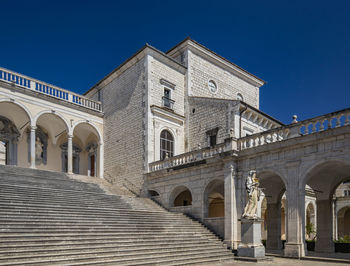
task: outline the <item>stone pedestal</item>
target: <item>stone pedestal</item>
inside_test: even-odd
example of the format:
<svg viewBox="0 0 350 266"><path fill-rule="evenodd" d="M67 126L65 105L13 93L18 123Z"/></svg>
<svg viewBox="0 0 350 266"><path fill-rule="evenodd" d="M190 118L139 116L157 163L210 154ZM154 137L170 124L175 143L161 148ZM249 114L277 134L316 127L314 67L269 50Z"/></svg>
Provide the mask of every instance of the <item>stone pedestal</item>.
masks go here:
<svg viewBox="0 0 350 266"><path fill-rule="evenodd" d="M243 257L259 259L265 259L265 249L261 241L261 227L262 219L241 219L241 242L238 247L237 254L239 257Z"/></svg>

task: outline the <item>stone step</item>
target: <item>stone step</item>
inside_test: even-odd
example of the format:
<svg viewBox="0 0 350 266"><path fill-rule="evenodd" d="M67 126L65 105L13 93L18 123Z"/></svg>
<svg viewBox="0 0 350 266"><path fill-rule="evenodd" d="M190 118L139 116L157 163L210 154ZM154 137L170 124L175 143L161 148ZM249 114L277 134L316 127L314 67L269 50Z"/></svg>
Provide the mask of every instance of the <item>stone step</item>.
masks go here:
<svg viewBox="0 0 350 266"><path fill-rule="evenodd" d="M45 221L49 220L62 223L71 222L79 224L83 223L87 223L92 221L101 222L111 222L123 226L127 224L131 225L136 224L148 225L150 226L155 225L166 226L171 224L175 225L179 224L190 225L197 224L203 226L197 222L193 221L189 221L180 219L176 220L161 220L157 221L150 219L148 221L143 219L139 219L131 216L129 219L118 219L118 217L115 219L104 219L101 221L97 216L93 219L89 217L74 217L66 216L68 217L54 216L42 216L38 217L38 216L33 217L29 216L25 216L18 214L17 216L9 215L5 214L1 214L0 221L4 221L7 223L11 223L11 221L16 222L24 222L22 221L36 222L40 223L41 221Z"/></svg>
<svg viewBox="0 0 350 266"><path fill-rule="evenodd" d="M29 186L37 188L56 189L68 189L72 191L92 192L97 193L103 193L103 191L98 185L90 183L85 183L74 181L69 180L51 179L43 177L38 177L19 180L14 180L10 177L5 177L0 175L0 182L6 184L13 185L20 184L23 186Z"/></svg>
<svg viewBox="0 0 350 266"><path fill-rule="evenodd" d="M121 196L108 195L99 185L69 178L66 174L43 171L31 170L26 174L25 169L6 168L0 166L0 265L137 265L183 265L216 262L234 257L219 238L198 222L190 219L182 214L169 212L149 199Z"/></svg>
<svg viewBox="0 0 350 266"><path fill-rule="evenodd" d="M189 248L196 247L210 247L215 248L220 247L220 249L223 245L213 242L209 242L206 240L198 241L189 241L182 243L180 242L176 243L160 242L145 244L138 243L136 246L134 243L127 243L125 244L117 242L113 243L97 243L89 242L88 244L84 243L81 243L73 245L61 244L59 243L51 245L36 245L32 244L29 248L27 245L19 246L19 245L12 247L11 246L1 247L0 255L12 255L18 253L30 252L32 253L41 252L45 252L50 251L50 252L67 250L66 251L90 250L102 249L106 250L112 248L118 248L121 250L132 250L136 249L138 250L163 249Z"/></svg>
<svg viewBox="0 0 350 266"><path fill-rule="evenodd" d="M70 240L64 239L49 239L45 238L31 239L27 239L23 238L19 239L2 240L0 243L0 247L3 251L9 248L34 247L47 247L66 246L64 247L87 245L91 246L98 245L118 245L118 247L129 246L135 247L136 245L140 247L143 246L152 246L156 247L160 245L186 244L190 244L194 246L201 243L208 243L215 244L226 247L221 241L213 241L208 239L202 238L185 237L176 239L166 238L158 239L156 243L153 239L130 239L119 239L109 237L111 238L101 238L79 239L74 239Z"/></svg>
<svg viewBox="0 0 350 266"><path fill-rule="evenodd" d="M0 220L12 218L14 219L18 218L19 219L23 218L31 220L43 220L48 219L66 221L81 221L92 219L96 221L101 218L106 221L124 221L128 222L135 221L146 222L151 221L160 222L167 223L178 222L192 224L197 222L191 221L185 221L183 217L161 216L148 216L143 214L131 213L127 213L125 214L121 213L103 214L99 213L94 214L74 212L67 212L51 211L38 213L33 210L23 209L25 210L0 210ZM90 211L93 212L93 210Z"/></svg>
<svg viewBox="0 0 350 266"><path fill-rule="evenodd" d="M16 166L4 165L0 165L0 175L7 174L5 173L10 173L18 175L23 175L28 176L32 175L37 176L54 176L57 178L69 178L69 177L66 173L60 172L51 171L45 170L41 170L28 168L24 168Z"/></svg>
<svg viewBox="0 0 350 266"><path fill-rule="evenodd" d="M219 250L221 251L207 249L205 250L188 250L180 252L167 251L161 252L154 250L148 253L144 252L140 254L139 252L127 252L124 254L117 254L114 252L107 251L101 252L91 252L84 254L80 253L67 255L53 254L49 256L32 256L24 257L20 256L16 257L11 257L11 264L4 264L7 265L12 265L21 263L25 264L46 265L63 265L61 264L79 265L75 263L96 263L96 261L106 262L111 259L116 260L120 263L132 262L133 263L138 262L142 263L149 262L147 263L155 262L159 259L175 259L181 257L204 257L210 255L222 256L229 255L226 250ZM0 258L0 265L5 265L1 263L8 263L10 258ZM102 261L99 257L103 256Z"/></svg>
<svg viewBox="0 0 350 266"><path fill-rule="evenodd" d="M88 254L94 253L103 254L107 253L110 254L126 255L129 256L143 254L154 253L155 249L150 247L146 248L140 248L135 245L133 249L124 249L117 247L105 247L101 248L93 247L89 247L85 249L63 249L41 250L33 250L10 252L4 253L0 253L0 261L7 260L13 258L19 259L20 258L29 258L55 256L70 256ZM194 252L199 251L222 251L222 248L216 245L194 246L191 247L187 246L182 246L178 245L178 246L169 247L165 248L157 248L157 254L166 253L174 253L186 251L190 251Z"/></svg>
<svg viewBox="0 0 350 266"><path fill-rule="evenodd" d="M98 231L69 230L53 231L44 231L46 232L38 231L17 231L7 232L1 231L0 233L1 241L3 241L11 239L15 239L20 237L31 238L70 238L75 237L79 239L81 238L104 237L113 237L121 239L146 239L144 238L154 239L168 237L178 238L183 237L198 237L209 239L219 239L211 233L207 232L187 231L181 232L177 231L161 232L123 232L110 230Z"/></svg>
<svg viewBox="0 0 350 266"><path fill-rule="evenodd" d="M105 224L101 223L97 224L65 224L67 223L51 224L48 223L44 224L38 223L34 223L26 224L28 223L16 224L10 223L6 224L0 223L0 231L13 230L13 231L30 230L52 230L69 229L67 228L76 229L88 229L95 230L99 229L99 230L111 228L115 228L114 230L126 231L139 230L149 231L153 230L157 231L158 230L190 230L197 229L202 231L207 230L205 227L199 228L195 225L184 225L180 224L176 225L171 224L165 225L141 225L137 224L131 225L126 224L125 226L121 227L120 224Z"/></svg>

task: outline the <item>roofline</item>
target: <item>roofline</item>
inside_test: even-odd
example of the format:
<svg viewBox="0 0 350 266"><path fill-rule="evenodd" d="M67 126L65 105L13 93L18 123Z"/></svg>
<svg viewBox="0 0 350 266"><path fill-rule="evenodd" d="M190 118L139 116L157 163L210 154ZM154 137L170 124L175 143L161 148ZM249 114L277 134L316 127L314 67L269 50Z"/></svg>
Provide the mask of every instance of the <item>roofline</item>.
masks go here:
<svg viewBox="0 0 350 266"><path fill-rule="evenodd" d="M119 70L125 65L140 54L146 49L148 48L159 54L163 56L174 63L181 67L185 69L187 69L187 67L178 62L170 56L147 43L141 47L138 51L128 58L104 77L100 80L98 82L85 92L82 94L84 95L88 94L90 92L95 88L99 86L102 82L109 78L112 74Z"/></svg>
<svg viewBox="0 0 350 266"><path fill-rule="evenodd" d="M238 100L236 101L238 101L242 104L256 112L257 112L265 116L274 121L282 126L283 126L287 125L277 119L273 117L258 109L242 101Z"/></svg>
<svg viewBox="0 0 350 266"><path fill-rule="evenodd" d="M206 97L194 96L189 96L189 98L197 99L210 100L214 100L218 101L218 100L222 101L231 102L238 102L242 105L243 105L256 112L257 112L273 121L281 125L282 126L283 126L287 125L277 119L256 108L252 106L245 102L238 100L225 99L215 98Z"/></svg>
<svg viewBox="0 0 350 266"><path fill-rule="evenodd" d="M223 60L228 63L242 71L247 74L253 77L263 83L262 85L267 84L267 82L262 79L251 73L239 66L222 56L213 51L201 44L197 42L189 37L186 37L185 39L176 45L166 52L166 54L169 54L170 52L184 44L187 41L189 41L195 44L209 52Z"/></svg>

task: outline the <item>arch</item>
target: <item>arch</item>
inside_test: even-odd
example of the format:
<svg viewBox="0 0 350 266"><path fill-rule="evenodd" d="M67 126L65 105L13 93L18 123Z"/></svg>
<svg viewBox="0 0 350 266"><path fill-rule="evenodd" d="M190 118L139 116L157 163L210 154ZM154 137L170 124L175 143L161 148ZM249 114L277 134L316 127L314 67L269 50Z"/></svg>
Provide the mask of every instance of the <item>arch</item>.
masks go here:
<svg viewBox="0 0 350 266"><path fill-rule="evenodd" d="M325 159L321 160L304 170L301 174L302 178L301 187L304 188L308 184L315 192L317 200L318 199L330 200L334 193L336 189L341 183L350 178L350 161L343 158L338 158L329 160Z"/></svg>
<svg viewBox="0 0 350 266"><path fill-rule="evenodd" d="M261 170L257 170L257 177L259 178L260 186L266 190L264 192L267 199L270 202L278 202L282 197L287 188L287 183L284 177L279 171L270 169L259 169Z"/></svg>
<svg viewBox="0 0 350 266"><path fill-rule="evenodd" d="M76 122L75 122L72 127L70 133L69 131L70 135L73 135L74 133L75 128L79 125L84 123L87 124L93 128L98 138L99 143L100 142L103 142L103 138L101 133L97 127L89 121L85 120L80 120Z"/></svg>
<svg viewBox="0 0 350 266"><path fill-rule="evenodd" d="M185 206L192 205L192 194L191 190L187 187L183 185L179 186L178 186L172 190L172 191L169 198L169 205L170 207Z"/></svg>
<svg viewBox="0 0 350 266"><path fill-rule="evenodd" d="M224 180L216 178L215 178L211 180L210 180L206 186L203 192L203 217L205 218L210 217L208 218L215 217L224 217L224 197L225 199L224 190Z"/></svg>
<svg viewBox="0 0 350 266"><path fill-rule="evenodd" d="M28 117L30 121L31 125L33 125L33 117L31 113L27 107L21 103L15 100L8 98L0 98L0 103L5 102L11 103L16 105L21 108L25 112Z"/></svg>
<svg viewBox="0 0 350 266"><path fill-rule="evenodd" d="M175 144L175 138L171 131L170 131L167 129L163 129L160 134L160 160L164 160L165 158L174 156L175 152L175 148L174 150Z"/></svg>
<svg viewBox="0 0 350 266"><path fill-rule="evenodd" d="M158 191L154 189L151 189L147 191L149 197L156 197L160 196L159 192Z"/></svg>
<svg viewBox="0 0 350 266"><path fill-rule="evenodd" d="M36 114L36 115L33 120L33 125L36 125L38 120L42 115L47 114L51 114L56 116L60 118L63 122L66 128L68 134L70 131L70 129L68 121L67 121L63 115L58 112L54 110L44 110Z"/></svg>

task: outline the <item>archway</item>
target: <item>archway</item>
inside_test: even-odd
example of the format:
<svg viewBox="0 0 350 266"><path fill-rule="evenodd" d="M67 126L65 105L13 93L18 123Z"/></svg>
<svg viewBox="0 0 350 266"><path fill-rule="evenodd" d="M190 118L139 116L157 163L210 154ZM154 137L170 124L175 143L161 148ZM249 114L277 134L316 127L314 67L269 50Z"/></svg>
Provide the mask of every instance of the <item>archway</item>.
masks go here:
<svg viewBox="0 0 350 266"><path fill-rule="evenodd" d="M266 200L266 205L264 213L265 217L266 229L266 246L267 250L279 252L282 248L282 233L284 232L282 229L282 224L284 216L283 214L282 207L286 208L282 203L282 197L286 189L285 183L284 182L280 175L272 171L262 171L257 173L260 183L260 187L264 189L264 193Z"/></svg>
<svg viewBox="0 0 350 266"><path fill-rule="evenodd" d="M190 190L187 187L183 186L178 186L180 187L176 187L172 192L170 196L169 205L171 207L187 206L192 205L192 194Z"/></svg>
<svg viewBox="0 0 350 266"><path fill-rule="evenodd" d="M313 166L306 174L304 180L304 184L310 186L315 192L316 197L317 219L316 223L317 225L317 236L315 246L315 252L334 252L334 222L334 202L333 195L337 187L343 182L350 179L350 162L343 160L330 160L328 161L324 161Z"/></svg>
<svg viewBox="0 0 350 266"><path fill-rule="evenodd" d="M101 176L103 168L102 165L103 161L101 133L93 125L88 122L84 121L80 121L73 126L73 140L78 137L82 144L82 148L80 154L80 174L97 177L95 176Z"/></svg>
<svg viewBox="0 0 350 266"><path fill-rule="evenodd" d="M21 138L23 130L26 126L31 124L31 115L27 109L23 106L14 101L0 100L0 158L1 164L16 165L24 167L28 166L27 165L26 158L20 155L26 154L27 148L24 138Z"/></svg>
<svg viewBox="0 0 350 266"><path fill-rule="evenodd" d="M212 180L206 187L204 191L204 205L203 203L204 209L204 218L223 217L225 216L224 205L224 181L222 180Z"/></svg>
<svg viewBox="0 0 350 266"><path fill-rule="evenodd" d="M69 131L69 127L66 120L59 113L49 110L45 110L37 115L34 121L36 126L35 133L35 142L34 146L35 150L35 168L56 171L58 172L61 171L65 172L62 166L63 161L62 156L62 148L61 144L67 141L67 135ZM31 143L30 134L30 128L28 128L27 131L28 136L27 137L28 153L27 158L30 158L30 147Z"/></svg>

